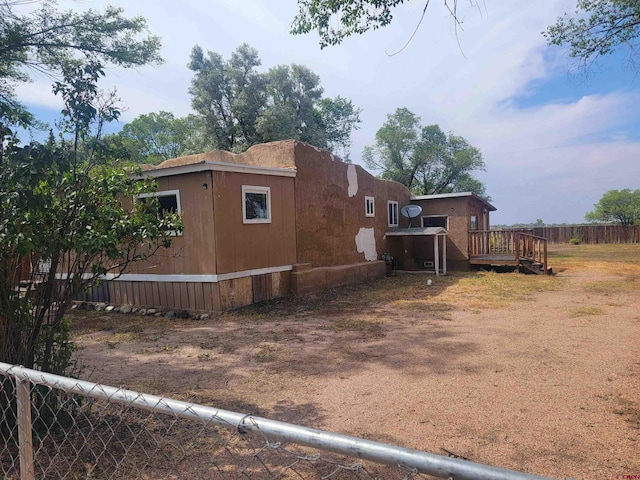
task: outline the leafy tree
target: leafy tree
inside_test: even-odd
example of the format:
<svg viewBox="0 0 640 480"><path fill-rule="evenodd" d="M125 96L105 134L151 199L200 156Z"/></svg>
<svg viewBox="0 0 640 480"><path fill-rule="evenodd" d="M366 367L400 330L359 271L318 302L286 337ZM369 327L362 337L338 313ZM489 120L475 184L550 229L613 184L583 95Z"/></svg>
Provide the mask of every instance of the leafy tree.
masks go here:
<svg viewBox="0 0 640 480"><path fill-rule="evenodd" d="M168 159L183 155L205 151L208 147L205 136L202 130L203 126L200 118L194 115L189 115L183 118L175 118L171 112L160 111L160 112L140 115L130 123L124 125L121 131L116 134L105 137L105 141L110 143L113 149L120 149L119 158L137 163L147 163L156 164Z"/></svg>
<svg viewBox="0 0 640 480"><path fill-rule="evenodd" d="M298 0L299 11L292 23L291 34L306 34L316 29L320 37L320 48L339 44L347 37L354 34L361 34L390 24L393 19L393 10L398 6L406 2L404 0ZM462 22L457 15L458 0L444 0L445 7L454 19L456 26ZM429 4L428 0L424 4L422 15L424 16ZM475 0L469 0L469 5L476 5Z"/></svg>
<svg viewBox="0 0 640 480"><path fill-rule="evenodd" d="M256 121L259 113L266 105L265 79L256 69L261 64L257 51L246 44L242 44L232 55L230 60L225 61L220 54L209 51L206 56L200 47L196 46L192 49L190 62L187 66L195 73L190 90L192 97L192 106L203 118L206 133L214 139L217 148L230 151L245 150L253 143L257 143Z"/></svg>
<svg viewBox="0 0 640 480"><path fill-rule="evenodd" d="M105 151L96 148L103 123L118 118L119 112L112 96L102 97L95 84L104 73L99 65L68 64L64 71L64 81L56 82L54 89L64 100L61 140L57 142L52 134L46 144L33 143L23 147L13 142L8 145L0 169L0 332L0 361L63 374L69 365L71 351L69 347L64 316L72 300L80 293L100 282L103 275L109 273L117 275L133 262L147 258L158 250L169 245L171 232L182 228L176 215L159 215L157 202L122 202L152 190L153 183L135 180L128 171L109 166L104 157ZM91 139L91 131L99 133Z"/></svg>
<svg viewBox="0 0 640 480"><path fill-rule="evenodd" d="M543 33L547 39L550 45L569 45L569 55L579 61L582 67L588 67L600 56L612 53L621 45L626 45L629 49L629 61L633 66L637 66L635 59L638 53L640 30L640 3L636 0L578 0L574 15L566 14L560 18Z"/></svg>
<svg viewBox="0 0 640 480"><path fill-rule="evenodd" d="M486 169L480 151L471 145L462 137L444 133L438 125L422 126L419 117L406 108L398 108L393 114L387 115L387 120L377 132L375 145L365 147L363 155L366 165L370 168L382 171L382 178L398 181L406 186L415 193L421 195L470 191L486 198L484 184L472 176L474 171Z"/></svg>
<svg viewBox="0 0 640 480"><path fill-rule="evenodd" d="M319 120L316 106L322 97L323 91L319 76L304 66L294 64L290 66L282 65L271 68L265 75L266 95L267 103L263 111L259 113L257 121L257 131L264 142L289 138L299 139L321 147L326 146L326 138L322 124Z"/></svg>
<svg viewBox="0 0 640 480"><path fill-rule="evenodd" d="M159 54L160 38L152 35L145 36L146 22L143 17L125 18L121 9L109 7L102 13L92 10L82 13L56 10L56 0L44 0L40 9L26 14L17 14L16 7L26 2L20 0L5 0L0 3L0 133L4 139L12 135L11 126L18 125L25 127L30 125L34 119L16 99L13 88L16 83L29 81L28 70L53 74L61 74L63 66L75 59L82 59L84 63L111 64L128 67L161 62Z"/></svg>
<svg viewBox="0 0 640 480"><path fill-rule="evenodd" d="M189 68L195 72L190 91L192 98L192 106L202 119L206 136L214 140L216 148L237 152L242 152L254 144L285 139L301 140L322 148L327 148L348 153L351 131L358 127L360 110L354 107L350 101L339 96L334 99L324 98L319 76L303 65L280 65L263 72L257 70L261 64L257 51L244 43L234 52L229 60L224 60L220 54L208 51L206 57L201 47L193 47Z"/></svg>
<svg viewBox="0 0 640 480"><path fill-rule="evenodd" d="M333 98L324 98L319 101L318 106L318 110L322 127L326 136L326 147L331 151L337 154L346 162L350 162L351 133L359 128L360 120L359 115L361 110L355 107L351 101L341 96Z"/></svg>
<svg viewBox="0 0 640 480"><path fill-rule="evenodd" d="M611 190L605 193L599 201L594 205L595 209L584 216L586 220L592 222L618 222L624 225L632 225L635 223L640 223L640 190L622 189L624 190Z"/></svg>

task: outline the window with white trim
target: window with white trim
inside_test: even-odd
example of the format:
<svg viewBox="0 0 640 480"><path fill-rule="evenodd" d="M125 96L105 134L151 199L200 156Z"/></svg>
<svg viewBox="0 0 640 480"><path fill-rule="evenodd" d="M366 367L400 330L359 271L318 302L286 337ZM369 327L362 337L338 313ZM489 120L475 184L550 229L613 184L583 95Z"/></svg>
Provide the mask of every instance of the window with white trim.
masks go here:
<svg viewBox="0 0 640 480"><path fill-rule="evenodd" d="M165 191L160 191L149 193L141 194L137 197L137 201L144 201L149 198L156 198L158 202L158 216L161 220L166 214L180 214L181 210L180 195L179 190L167 190ZM181 233L172 232L172 235L181 235Z"/></svg>
<svg viewBox="0 0 640 480"><path fill-rule="evenodd" d="M374 197L369 196L365 196L365 216L368 217L375 217L375 201Z"/></svg>
<svg viewBox="0 0 640 480"><path fill-rule="evenodd" d="M448 222L449 218L445 215L431 215L427 216L422 216L422 228L433 227L441 227L447 230L449 229Z"/></svg>
<svg viewBox="0 0 640 480"><path fill-rule="evenodd" d="M388 211L388 227L396 227L399 225L398 210L398 201L387 201Z"/></svg>
<svg viewBox="0 0 640 480"><path fill-rule="evenodd" d="M270 187L242 185L242 201L243 223L247 224L254 223L271 223L271 214Z"/></svg>
<svg viewBox="0 0 640 480"><path fill-rule="evenodd" d="M478 217L475 215L471 215L470 218L470 230L478 230Z"/></svg>

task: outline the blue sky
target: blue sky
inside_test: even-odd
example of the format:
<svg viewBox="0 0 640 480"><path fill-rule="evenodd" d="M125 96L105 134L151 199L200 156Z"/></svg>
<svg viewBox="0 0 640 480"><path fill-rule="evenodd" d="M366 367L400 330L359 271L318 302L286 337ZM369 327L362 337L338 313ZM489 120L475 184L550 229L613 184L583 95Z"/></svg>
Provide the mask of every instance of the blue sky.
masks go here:
<svg viewBox="0 0 640 480"><path fill-rule="evenodd" d="M543 9L538 2L485 0L480 8L469 8L459 1L464 24L456 40L450 20L440 2L432 2L425 19L413 40L400 54L389 56L403 46L416 26L424 2L414 0L398 8L391 26L348 39L342 45L319 50L317 35L292 36L287 32L297 9L296 0L184 0L178 3L161 0L111 0L60 0L60 8L101 9L107 4L122 6L127 15L142 15L148 19L150 31L163 37L164 65L133 70L110 69L102 88L116 87L128 109L120 119L126 123L141 114L163 110L182 116L190 112L189 84L192 76L186 66L191 48L195 45L227 56L244 41L257 49L265 69L280 64L302 63L320 75L327 96L343 95L363 109L361 129L354 133L351 159L359 164L363 147L373 143L376 130L397 107L407 107L422 118L424 125L438 123L442 129L463 136L482 151L488 170L478 173L498 210L492 215L492 224L532 222L541 217L546 223L580 222L607 189L640 188L640 108L640 79L624 66L624 51L600 61L587 78L576 73L563 48L547 46L541 33L556 17L575 8L573 0L546 0ZM61 106L51 94L50 82L45 78L34 78L35 82L19 87L18 94L37 113L50 118Z"/></svg>

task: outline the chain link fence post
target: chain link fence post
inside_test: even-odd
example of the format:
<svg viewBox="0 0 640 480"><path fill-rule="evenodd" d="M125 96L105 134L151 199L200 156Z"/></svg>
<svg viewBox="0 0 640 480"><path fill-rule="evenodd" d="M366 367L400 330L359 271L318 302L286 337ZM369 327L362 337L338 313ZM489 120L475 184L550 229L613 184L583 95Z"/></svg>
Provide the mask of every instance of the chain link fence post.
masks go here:
<svg viewBox="0 0 640 480"><path fill-rule="evenodd" d="M31 404L31 381L16 377L17 405L18 431L20 464L20 480L35 480L33 454L32 429Z"/></svg>

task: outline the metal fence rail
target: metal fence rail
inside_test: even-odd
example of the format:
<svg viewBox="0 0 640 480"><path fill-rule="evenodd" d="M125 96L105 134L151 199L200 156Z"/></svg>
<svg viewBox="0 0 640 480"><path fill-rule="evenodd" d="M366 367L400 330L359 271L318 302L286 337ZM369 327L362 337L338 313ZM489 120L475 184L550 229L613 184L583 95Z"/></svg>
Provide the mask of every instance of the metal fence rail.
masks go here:
<svg viewBox="0 0 640 480"><path fill-rule="evenodd" d="M543 477L499 468L253 416L92 383L0 363L0 471L8 480L59 479L101 479L130 478L139 479L244 478L403 479L439 477L453 479L535 480Z"/></svg>

